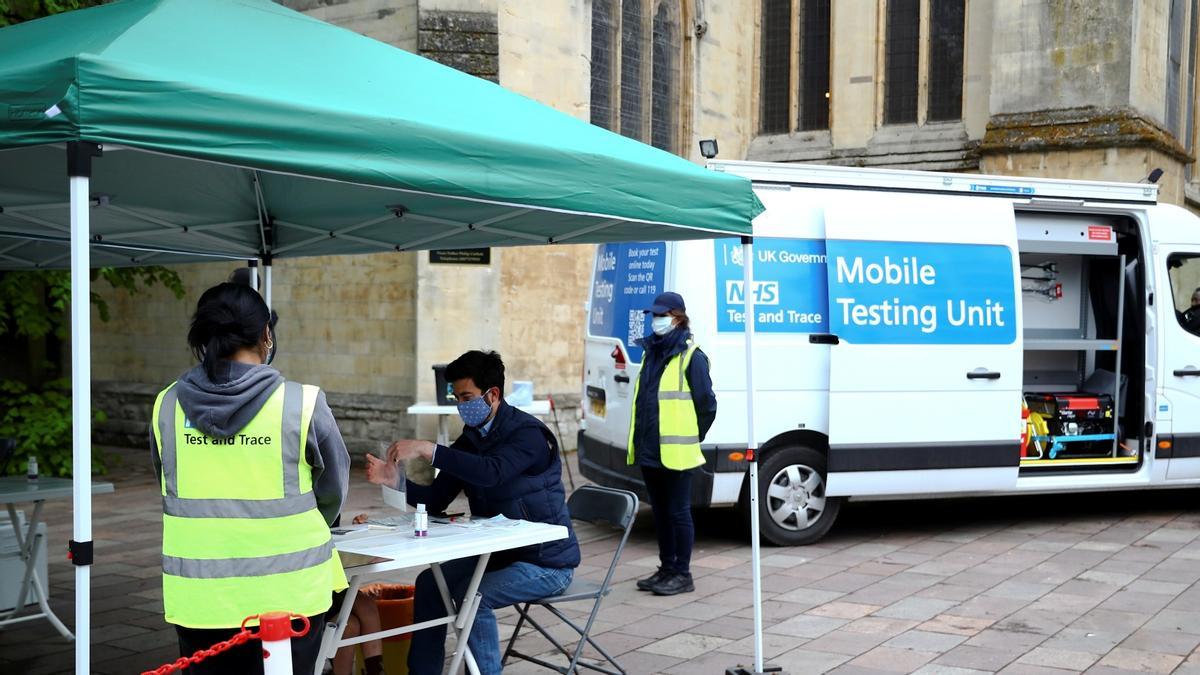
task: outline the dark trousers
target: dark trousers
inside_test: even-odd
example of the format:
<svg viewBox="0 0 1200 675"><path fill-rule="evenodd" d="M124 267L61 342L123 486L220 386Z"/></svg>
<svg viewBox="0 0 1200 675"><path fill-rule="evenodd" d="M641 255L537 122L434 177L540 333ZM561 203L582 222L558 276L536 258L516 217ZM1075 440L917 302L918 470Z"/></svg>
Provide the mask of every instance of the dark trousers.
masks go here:
<svg viewBox="0 0 1200 675"><path fill-rule="evenodd" d="M251 675L263 673L262 643L257 640L251 640L187 668L184 672L188 675ZM290 639L294 675L313 675L324 629L325 614L310 617L310 628L306 636ZM199 650L211 648L214 644L227 640L238 633L241 629L196 629L176 626L181 656L190 656ZM302 627L301 622L293 620L293 628L299 631Z"/></svg>
<svg viewBox="0 0 1200 675"><path fill-rule="evenodd" d="M691 487L693 471L681 471L641 466L644 480L650 500L659 545L661 566L667 571L686 574L690 574L690 562L694 540L694 529L691 512Z"/></svg>

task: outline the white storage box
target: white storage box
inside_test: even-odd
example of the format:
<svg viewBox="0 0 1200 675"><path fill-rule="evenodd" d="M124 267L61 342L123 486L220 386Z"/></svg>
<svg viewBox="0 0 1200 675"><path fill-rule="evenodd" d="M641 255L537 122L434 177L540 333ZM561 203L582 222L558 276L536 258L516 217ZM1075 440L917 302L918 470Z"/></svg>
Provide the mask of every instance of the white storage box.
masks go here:
<svg viewBox="0 0 1200 675"><path fill-rule="evenodd" d="M17 541L14 535L11 522L6 512L0 510L0 611L12 610L17 602L17 596L24 573L24 562L19 557ZM47 564L45 523L39 523L37 529L38 540L35 553L37 557L36 573L41 583L42 589L49 595ZM36 595L31 588L25 599L27 605L36 605ZM27 526L23 512L18 510L18 519L23 535Z"/></svg>

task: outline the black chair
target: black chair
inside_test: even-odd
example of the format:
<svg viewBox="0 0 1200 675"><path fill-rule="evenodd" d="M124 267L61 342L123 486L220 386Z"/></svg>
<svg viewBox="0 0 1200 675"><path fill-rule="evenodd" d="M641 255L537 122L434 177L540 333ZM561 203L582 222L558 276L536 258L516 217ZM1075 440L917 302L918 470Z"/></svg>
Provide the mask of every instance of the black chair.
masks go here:
<svg viewBox="0 0 1200 675"><path fill-rule="evenodd" d="M506 664L510 656L532 662L567 675L575 673L582 667L613 675L625 675L625 670L601 647L593 641L589 634L604 597L610 593L610 584L621 554L629 536L638 508L638 498L634 493L623 490L593 486L585 486L573 492L567 504L572 520L608 526L622 531L621 539L602 582L575 579L561 594L514 606L520 617L506 648L502 662ZM570 661L566 668L517 651L514 646L522 628L526 622L554 645ZM580 638L573 652L550 635L529 613L532 604L543 607L577 632ZM558 603L574 602L592 599L593 604L585 626L578 625L554 605ZM580 661L586 643L591 644L615 670Z"/></svg>

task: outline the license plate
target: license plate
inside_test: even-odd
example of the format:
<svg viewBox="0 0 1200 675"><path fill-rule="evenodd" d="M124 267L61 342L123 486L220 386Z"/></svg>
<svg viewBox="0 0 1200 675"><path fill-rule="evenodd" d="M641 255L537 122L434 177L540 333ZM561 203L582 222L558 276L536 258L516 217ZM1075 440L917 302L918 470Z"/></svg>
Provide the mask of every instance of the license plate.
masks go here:
<svg viewBox="0 0 1200 675"><path fill-rule="evenodd" d="M595 417L605 418L606 412L606 395L605 390L599 387L589 386L585 389L588 401L590 414Z"/></svg>

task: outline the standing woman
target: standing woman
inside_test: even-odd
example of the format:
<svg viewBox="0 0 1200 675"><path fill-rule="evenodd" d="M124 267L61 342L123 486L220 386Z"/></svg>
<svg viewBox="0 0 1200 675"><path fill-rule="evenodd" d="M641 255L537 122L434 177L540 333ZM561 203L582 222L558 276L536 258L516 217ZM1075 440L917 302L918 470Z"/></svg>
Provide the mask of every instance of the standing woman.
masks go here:
<svg viewBox="0 0 1200 675"><path fill-rule="evenodd" d="M655 574L637 582L637 587L662 596L694 591L690 567L694 530L691 514L691 487L693 470L705 463L699 446L716 417L717 404L709 373L709 360L693 341L683 299L678 293L668 292L657 296L646 313L653 314L652 333L641 341L645 354L635 392L627 459L627 464L640 466L651 504L660 551L660 567Z"/></svg>
<svg viewBox="0 0 1200 675"><path fill-rule="evenodd" d="M294 673L306 675L313 673L331 592L347 588L346 577L332 544L329 527L340 511L348 486L349 456L324 395L317 387L288 381L269 364L276 350L271 312L259 294L243 284L223 283L208 289L200 299L186 339L199 363L159 394L154 406L151 428L153 456L163 495L163 600L166 622L176 625L181 655L186 656L236 635L245 617L280 610L310 618L308 635L291 640ZM189 673L262 673L261 647L252 641L189 667Z"/></svg>

